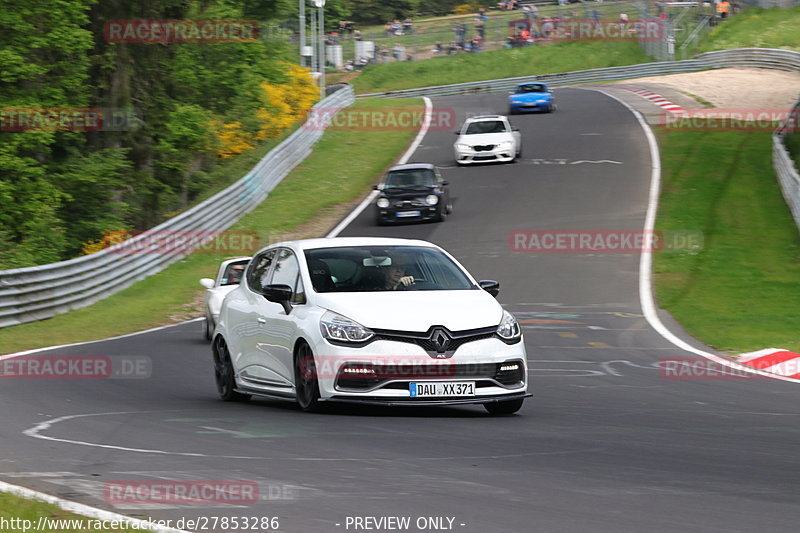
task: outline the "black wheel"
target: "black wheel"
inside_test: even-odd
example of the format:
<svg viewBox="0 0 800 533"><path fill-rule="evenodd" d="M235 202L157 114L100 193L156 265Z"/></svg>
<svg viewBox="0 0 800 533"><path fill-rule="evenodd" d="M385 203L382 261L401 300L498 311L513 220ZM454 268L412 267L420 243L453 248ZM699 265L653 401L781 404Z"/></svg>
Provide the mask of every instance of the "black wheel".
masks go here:
<svg viewBox="0 0 800 533"><path fill-rule="evenodd" d="M248 394L243 394L235 391L236 384L235 383L234 372L227 345L222 337L218 336L214 343L215 380L220 398L225 401L246 401L252 397Z"/></svg>
<svg viewBox="0 0 800 533"><path fill-rule="evenodd" d="M440 222L444 222L447 218L449 211L446 205L442 204L439 209L436 217L436 221Z"/></svg>
<svg viewBox="0 0 800 533"><path fill-rule="evenodd" d="M509 110L508 114L511 115L516 115L517 113L516 109L514 108L509 108Z"/></svg>
<svg viewBox="0 0 800 533"><path fill-rule="evenodd" d="M547 111L551 113L557 110L557 104L554 102L552 102Z"/></svg>
<svg viewBox="0 0 800 533"><path fill-rule="evenodd" d="M512 400L485 403L484 405L485 409L492 415L509 415L517 412L523 406L524 399L516 399Z"/></svg>
<svg viewBox="0 0 800 533"><path fill-rule="evenodd" d="M212 339L213 330L210 319L206 316L203 327L204 333L204 338L209 341Z"/></svg>
<svg viewBox="0 0 800 533"><path fill-rule="evenodd" d="M522 147L521 142L516 153L516 157L518 158L521 157L522 153Z"/></svg>
<svg viewBox="0 0 800 533"><path fill-rule="evenodd" d="M295 357L295 378L296 400L302 410L308 412L315 412L320 410L320 395L315 362L311 349L307 344L303 343L298 348Z"/></svg>

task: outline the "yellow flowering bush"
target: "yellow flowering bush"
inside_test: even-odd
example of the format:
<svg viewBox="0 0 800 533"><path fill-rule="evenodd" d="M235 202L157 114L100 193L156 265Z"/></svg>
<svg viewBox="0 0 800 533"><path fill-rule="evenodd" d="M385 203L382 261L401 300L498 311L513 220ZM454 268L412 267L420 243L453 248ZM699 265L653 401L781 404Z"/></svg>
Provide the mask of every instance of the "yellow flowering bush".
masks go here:
<svg viewBox="0 0 800 533"><path fill-rule="evenodd" d="M99 251L114 245L118 244L131 237L130 232L124 229L117 230L109 230L103 232L103 236L99 239L89 241L82 245L82 251L83 255L88 255Z"/></svg>

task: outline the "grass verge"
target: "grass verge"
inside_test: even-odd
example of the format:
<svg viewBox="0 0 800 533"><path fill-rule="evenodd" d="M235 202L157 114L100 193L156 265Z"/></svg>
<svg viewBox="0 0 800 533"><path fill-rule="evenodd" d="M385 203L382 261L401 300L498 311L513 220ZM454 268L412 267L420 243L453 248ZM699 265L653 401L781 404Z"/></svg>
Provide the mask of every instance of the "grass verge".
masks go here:
<svg viewBox="0 0 800 533"><path fill-rule="evenodd" d="M654 279L659 306L669 311L693 336L720 350L738 353L772 347L800 351L800 314L796 312L800 305L800 235L782 196L771 162L771 135L766 132L661 131L659 135L663 164L661 201L656 228L660 230L700 230L704 236L704 247L698 251L659 253L654 256Z"/></svg>
<svg viewBox="0 0 800 533"><path fill-rule="evenodd" d="M258 208L241 219L230 231L252 231L258 234L260 243L264 243L291 232L305 236L322 236L338 219L349 203L358 199L407 146L418 130L410 128L403 130L381 131L327 131L316 146L312 154L302 164L295 168ZM227 254L196 253L175 263L167 269L91 306L41 321L0 329L0 353L10 353L22 350L104 338L142 330L164 324L201 316L203 291L198 282L199 278L213 276L219 263ZM358 101L358 108L392 109L415 108L422 114L424 106L420 99L364 99ZM321 222L309 227L310 220L322 216Z"/></svg>
<svg viewBox="0 0 800 533"><path fill-rule="evenodd" d="M701 52L747 47L782 48L800 50L800 5L792 8L750 8L734 16L715 27L699 47Z"/></svg>
<svg viewBox="0 0 800 533"><path fill-rule="evenodd" d="M0 526L0 533L16 533L22 531L33 531L38 525L41 516L50 522L41 524L45 527L41 531L65 533L77 533L146 532L147 530L127 528L113 528L114 524L80 516L63 510L54 505L36 500L30 500L7 493L0 493L0 518L5 520L7 527Z"/></svg>
<svg viewBox="0 0 800 533"><path fill-rule="evenodd" d="M368 93L512 77L645 63L652 61L636 42L566 42L551 45L483 52L476 54L462 54L438 57L423 61L400 62L371 66L351 82L358 93Z"/></svg>

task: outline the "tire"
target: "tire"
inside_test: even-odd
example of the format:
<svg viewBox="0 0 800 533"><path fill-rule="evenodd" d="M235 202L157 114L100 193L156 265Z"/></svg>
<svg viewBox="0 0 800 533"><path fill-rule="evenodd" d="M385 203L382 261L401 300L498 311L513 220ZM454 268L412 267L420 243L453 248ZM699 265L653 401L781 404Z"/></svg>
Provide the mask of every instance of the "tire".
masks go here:
<svg viewBox="0 0 800 533"><path fill-rule="evenodd" d="M204 337L207 341L211 341L212 340L213 328L212 328L210 323L210 319L206 316L204 323L203 329L204 331Z"/></svg>
<svg viewBox="0 0 800 533"><path fill-rule="evenodd" d="M301 409L306 412L318 412L321 408L319 387L317 377L316 367L314 357L310 347L306 343L302 343L298 347L295 357L295 378L296 400Z"/></svg>
<svg viewBox="0 0 800 533"><path fill-rule="evenodd" d="M516 115L517 113L516 109L514 108L509 108L508 115Z"/></svg>
<svg viewBox="0 0 800 533"><path fill-rule="evenodd" d="M234 371L227 346L222 336L218 336L214 342L214 347L215 379L220 398L225 401L248 401L252 396L248 394L243 394L235 391L236 385L234 375Z"/></svg>
<svg viewBox="0 0 800 533"><path fill-rule="evenodd" d="M516 156L514 157L518 158L522 156L522 147L521 142L516 153Z"/></svg>
<svg viewBox="0 0 800 533"><path fill-rule="evenodd" d="M523 406L524 399L520 398L520 399L501 401L486 403L484 404L484 408L492 415L508 415L516 413Z"/></svg>
<svg viewBox="0 0 800 533"><path fill-rule="evenodd" d="M548 113L551 113L556 111L557 109L557 104L554 102L552 102L548 109Z"/></svg>

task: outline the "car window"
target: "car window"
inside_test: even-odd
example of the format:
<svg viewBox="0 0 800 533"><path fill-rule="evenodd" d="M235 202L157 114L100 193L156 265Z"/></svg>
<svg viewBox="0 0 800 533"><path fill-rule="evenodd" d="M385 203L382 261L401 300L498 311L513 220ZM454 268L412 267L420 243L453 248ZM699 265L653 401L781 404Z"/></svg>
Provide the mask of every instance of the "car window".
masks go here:
<svg viewBox="0 0 800 533"><path fill-rule="evenodd" d="M542 92L546 92L545 86L538 84L530 84L524 85L519 87L517 92L520 93Z"/></svg>
<svg viewBox="0 0 800 533"><path fill-rule="evenodd" d="M434 186L436 182L436 177L434 172L429 169L414 169L412 170L407 170L393 171L387 174L384 184L386 188L403 188L430 187Z"/></svg>
<svg viewBox="0 0 800 533"><path fill-rule="evenodd" d="M246 274L247 283L250 289L256 292L262 292L262 288L268 283L268 277L274 258L276 250L270 250L254 257Z"/></svg>
<svg viewBox="0 0 800 533"><path fill-rule="evenodd" d="M233 285L239 285L248 261L238 261L227 265L219 283L220 286Z"/></svg>
<svg viewBox="0 0 800 533"><path fill-rule="evenodd" d="M389 290L386 281L391 266L403 265L404 276L412 276L415 282L407 286L403 286L401 290L471 290L477 288L460 268L447 256L439 250L432 248L408 246L358 246L314 249L305 251L305 256L309 266L314 291L319 293L336 292L369 292Z"/></svg>
<svg viewBox="0 0 800 533"><path fill-rule="evenodd" d="M474 122L469 124L465 132L466 135L474 134L503 133L507 131L504 121L497 121L485 120L487 121Z"/></svg>
<svg viewBox="0 0 800 533"><path fill-rule="evenodd" d="M288 249L280 249L277 254L275 266L269 284L282 284L290 286L294 292L293 302L296 302L297 296L303 294L302 282L300 280L300 270L298 260L292 251Z"/></svg>

